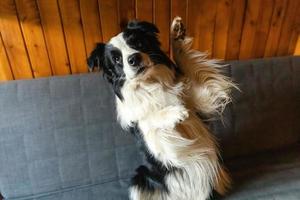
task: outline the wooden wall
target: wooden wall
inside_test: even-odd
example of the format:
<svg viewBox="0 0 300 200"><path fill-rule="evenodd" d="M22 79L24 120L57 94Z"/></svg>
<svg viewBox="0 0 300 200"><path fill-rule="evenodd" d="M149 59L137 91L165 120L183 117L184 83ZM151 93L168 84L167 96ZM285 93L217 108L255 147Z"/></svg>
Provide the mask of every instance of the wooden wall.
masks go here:
<svg viewBox="0 0 300 200"><path fill-rule="evenodd" d="M107 41L113 36L120 31L120 23L134 18L154 22L161 31L160 37L162 42L162 48L168 53L170 49L169 38L169 27L171 19L178 14L183 18L189 34L195 37L194 47L202 51L208 51L212 57L231 60L300 54L300 41L299 37L300 27L300 0L294 0L0 0L0 81L77 73L87 72L86 57L93 48L96 42Z"/></svg>

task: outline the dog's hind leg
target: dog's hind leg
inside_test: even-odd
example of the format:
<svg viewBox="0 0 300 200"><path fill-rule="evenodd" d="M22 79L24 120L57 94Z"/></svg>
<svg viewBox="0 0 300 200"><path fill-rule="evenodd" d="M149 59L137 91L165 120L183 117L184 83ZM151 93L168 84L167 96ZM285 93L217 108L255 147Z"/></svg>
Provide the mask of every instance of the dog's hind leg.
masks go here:
<svg viewBox="0 0 300 200"><path fill-rule="evenodd" d="M149 169L147 169L149 168L143 165L136 169L137 174L133 177L131 181L131 185L129 189L129 194L130 200L163 200L163 191L167 190L165 184L164 186L164 181L160 179L160 177L155 175L155 173Z"/></svg>

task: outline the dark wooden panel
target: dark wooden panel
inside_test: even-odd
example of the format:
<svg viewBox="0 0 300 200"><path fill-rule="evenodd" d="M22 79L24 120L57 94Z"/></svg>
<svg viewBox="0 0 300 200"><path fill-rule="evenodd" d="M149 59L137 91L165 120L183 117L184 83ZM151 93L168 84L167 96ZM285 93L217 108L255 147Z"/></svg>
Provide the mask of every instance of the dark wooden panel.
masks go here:
<svg viewBox="0 0 300 200"><path fill-rule="evenodd" d="M153 0L136 0L136 18L140 20L151 22L153 22Z"/></svg>
<svg viewBox="0 0 300 200"><path fill-rule="evenodd" d="M63 75L70 74L70 64L66 47L62 25L57 1L49 0L43 0L41 1L37 1L38 6L41 19L42 27L43 25L44 34L49 56L53 74L56 75Z"/></svg>
<svg viewBox="0 0 300 200"><path fill-rule="evenodd" d="M126 25L130 19L131 20L135 19L135 0L119 0L118 4L119 8L118 7L119 14L119 18L118 20L121 26L126 26Z"/></svg>
<svg viewBox="0 0 300 200"><path fill-rule="evenodd" d="M294 55L300 55L300 36L299 34L297 40L296 45L294 51Z"/></svg>
<svg viewBox="0 0 300 200"><path fill-rule="evenodd" d="M188 0L171 0L171 19L175 19L173 18L177 16L181 17L184 24L187 24L187 12L188 4ZM188 28L187 26L186 28Z"/></svg>
<svg viewBox="0 0 300 200"><path fill-rule="evenodd" d="M170 15L170 1L168 1L154 0L154 22L160 31L159 36L164 52L169 53L170 49L169 32L170 34L170 20L171 22Z"/></svg>
<svg viewBox="0 0 300 200"><path fill-rule="evenodd" d="M217 6L216 18L214 34L213 48L213 52L212 56L215 58L221 59L225 59L226 53L227 44L228 36L230 21L230 17L232 9L232 0L219 0Z"/></svg>
<svg viewBox="0 0 300 200"><path fill-rule="evenodd" d="M289 50L290 40L292 39L292 35L295 28L294 26L297 14L298 15L300 15L299 11L298 6L300 3L300 1L290 0L289 0L287 10L289 11L285 13L285 14L281 30L278 47L277 50L277 55L280 56L286 55Z"/></svg>
<svg viewBox="0 0 300 200"><path fill-rule="evenodd" d="M240 50L239 59L246 59L251 58L252 53L254 44L256 30L258 25L259 19L260 4L260 0L250 0L252 1L247 1L246 13L245 18L242 35L241 42Z"/></svg>
<svg viewBox="0 0 300 200"><path fill-rule="evenodd" d="M270 28L272 15L273 14L274 4L274 0L263 0L265 1L261 1L259 19L258 17L257 27L253 43L252 53L250 57L260 58L264 56L265 46L266 48L266 43Z"/></svg>
<svg viewBox="0 0 300 200"><path fill-rule="evenodd" d="M37 6L35 0L16 0L16 5L23 34L26 45L34 76L37 77L44 77L52 75L52 71L47 51L44 37Z"/></svg>
<svg viewBox="0 0 300 200"><path fill-rule="evenodd" d="M229 60L233 60L238 59L239 55L240 45L242 33L243 24L244 20L244 15L246 7L246 1L244 0L233 0L232 5L230 20L228 36L227 40L227 44L226 59Z"/></svg>
<svg viewBox="0 0 300 200"><path fill-rule="evenodd" d="M279 39L282 26L283 19L285 15L286 10L288 1L286 0L275 0L275 4L274 9L272 16L271 25L268 36L264 54L264 57L271 57L276 55Z"/></svg>
<svg viewBox="0 0 300 200"><path fill-rule="evenodd" d="M6 50L11 66L15 79L24 79L33 78L33 77L29 60L22 34L18 19L17 14L16 8L13 0L0 0L0 28L3 41Z"/></svg>

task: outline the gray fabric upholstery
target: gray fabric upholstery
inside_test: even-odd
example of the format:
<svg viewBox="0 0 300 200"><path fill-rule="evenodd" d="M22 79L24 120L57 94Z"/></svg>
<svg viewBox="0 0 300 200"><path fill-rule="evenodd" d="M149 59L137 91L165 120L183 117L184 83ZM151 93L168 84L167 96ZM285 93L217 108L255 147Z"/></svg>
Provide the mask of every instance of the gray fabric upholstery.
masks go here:
<svg viewBox="0 0 300 200"><path fill-rule="evenodd" d="M247 157L248 158L243 157L233 160L226 164L232 173L233 180L233 189L224 200L244 200L248 199L255 200L300 200L300 145L296 145L294 146L285 148L275 151L266 152Z"/></svg>
<svg viewBox="0 0 300 200"><path fill-rule="evenodd" d="M0 84L0 191L5 198L11 200L110 200L127 199L127 191L129 180L137 166L144 162L132 136L123 132L118 125L116 120L113 95L109 87L99 74L88 74L20 81L16 81ZM300 57L284 57L280 58L234 62L227 72L239 85L242 92L234 91L234 104L227 108L224 115L224 125L220 122L214 122L210 125L220 142L225 161L233 175L235 184L231 193L226 199L299 199L300 181L300 150L296 143L300 141ZM291 148L282 150L286 146Z"/></svg>
<svg viewBox="0 0 300 200"><path fill-rule="evenodd" d="M131 135L124 133L117 124L114 109L114 100L111 91L99 74L79 75L65 77L58 77L24 81L16 81L0 85L0 171L0 191L6 199L31 199L36 196L47 196L41 199L100 199L124 199L127 195L127 179L132 176L137 165L142 162L134 141ZM73 190L77 187L81 190Z"/></svg>
<svg viewBox="0 0 300 200"><path fill-rule="evenodd" d="M215 122L211 124L213 130L222 145L223 155L227 158L257 153L262 151L274 149L294 144L300 140L300 57L281 57L277 58L272 58L230 62L231 66L227 72L238 85L241 91L233 90L233 102L224 113L224 123L219 122Z"/></svg>

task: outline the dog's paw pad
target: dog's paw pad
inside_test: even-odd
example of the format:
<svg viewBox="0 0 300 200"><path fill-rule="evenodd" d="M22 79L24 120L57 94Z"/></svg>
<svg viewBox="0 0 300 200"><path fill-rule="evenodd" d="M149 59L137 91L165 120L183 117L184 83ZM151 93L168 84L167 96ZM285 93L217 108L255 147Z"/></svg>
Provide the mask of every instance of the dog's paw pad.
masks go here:
<svg viewBox="0 0 300 200"><path fill-rule="evenodd" d="M186 32L184 25L183 25L181 17L178 16L174 18L171 26L171 35L174 40L183 39L184 39L185 35L185 30Z"/></svg>

